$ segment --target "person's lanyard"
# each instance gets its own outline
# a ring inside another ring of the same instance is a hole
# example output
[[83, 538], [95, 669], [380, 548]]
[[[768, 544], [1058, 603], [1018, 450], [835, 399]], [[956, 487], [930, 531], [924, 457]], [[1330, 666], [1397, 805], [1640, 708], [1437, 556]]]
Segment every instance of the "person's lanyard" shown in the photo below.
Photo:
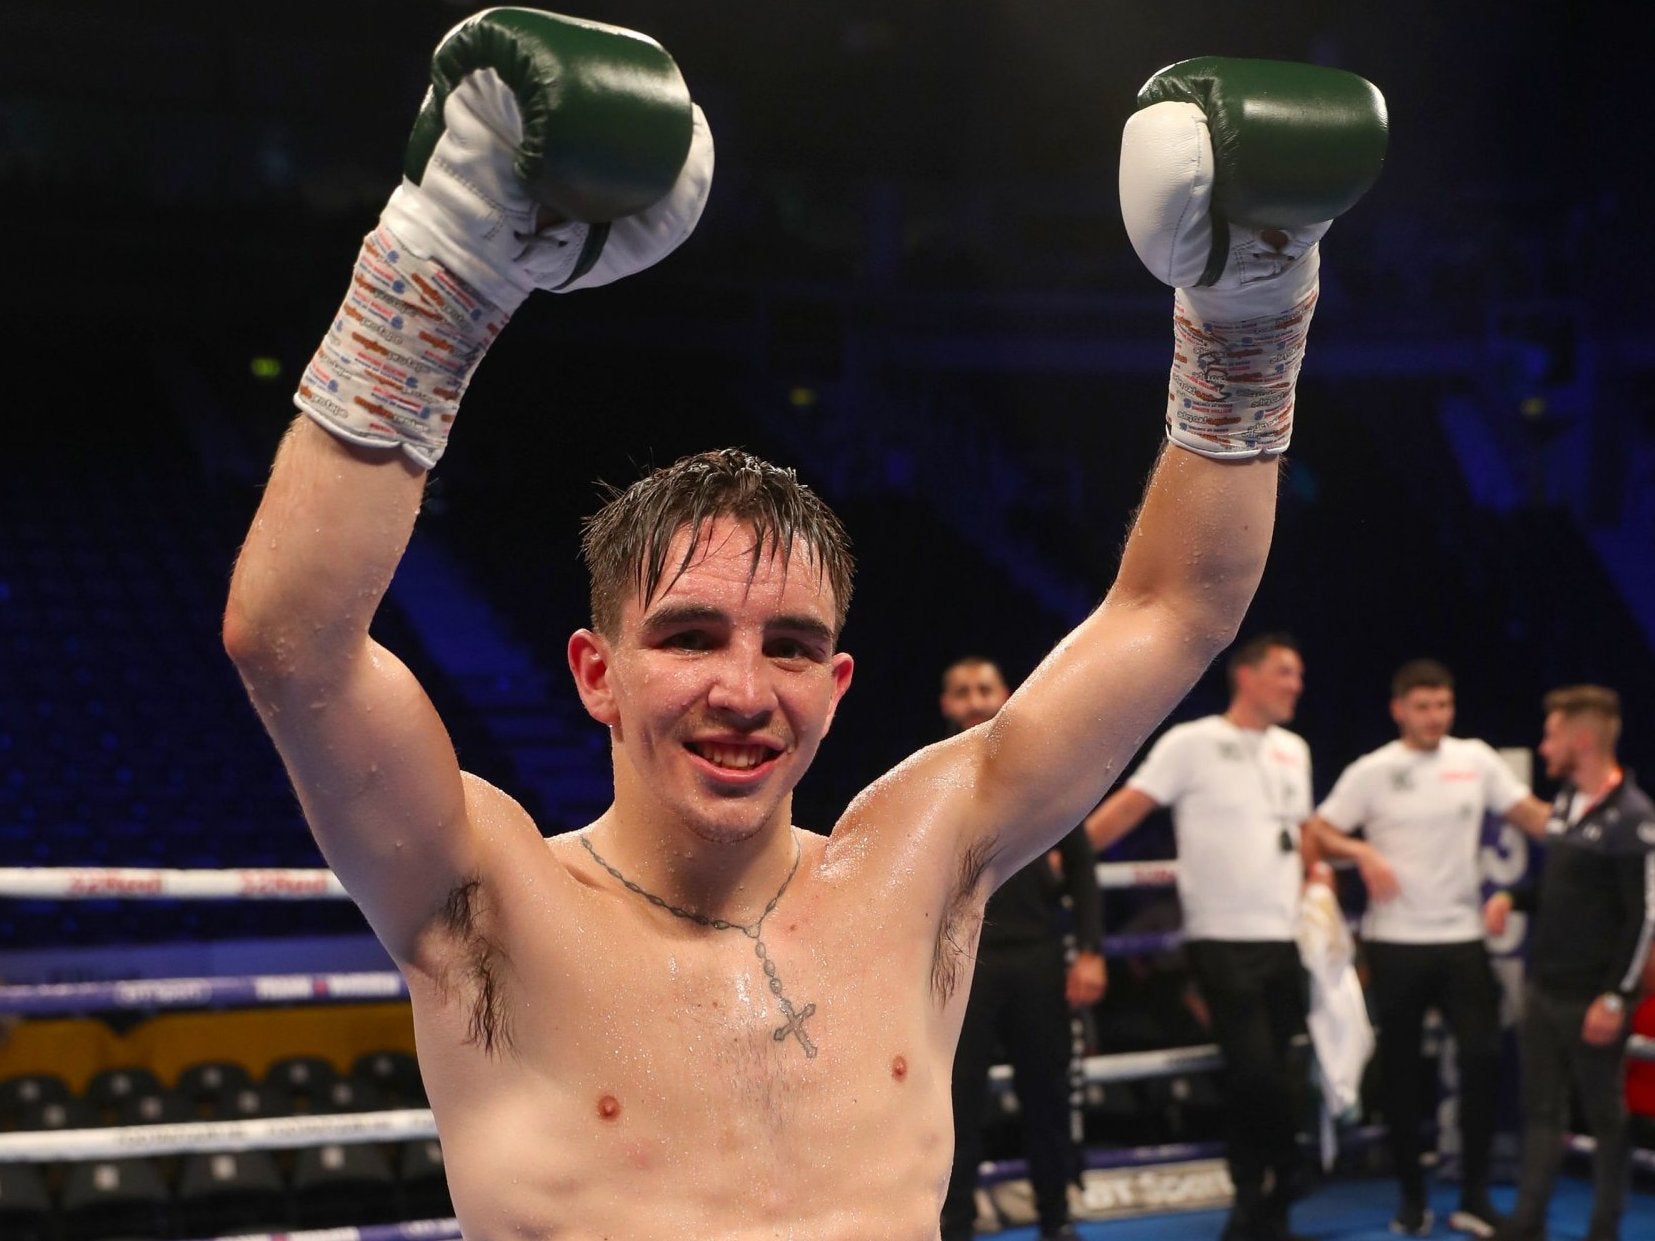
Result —
[[[1296, 825], [1296, 819], [1288, 813], [1285, 793], [1272, 777], [1266, 760], [1267, 736], [1265, 732], [1259, 732], [1257, 749], [1251, 749], [1249, 756], [1261, 793], [1268, 818], [1275, 821], [1279, 829], [1278, 846], [1283, 853], [1295, 851], [1298, 847], [1293, 838], [1292, 829]], [[1249, 751], [1247, 730], [1237, 729], [1242, 735], [1240, 740], [1244, 753]]]

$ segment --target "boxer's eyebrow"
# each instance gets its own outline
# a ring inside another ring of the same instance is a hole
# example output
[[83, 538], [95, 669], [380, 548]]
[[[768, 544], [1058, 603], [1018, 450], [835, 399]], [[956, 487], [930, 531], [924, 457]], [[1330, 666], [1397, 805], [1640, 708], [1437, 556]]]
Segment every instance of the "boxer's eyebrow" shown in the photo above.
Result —
[[784, 631], [825, 643], [831, 647], [835, 641], [835, 636], [831, 627], [814, 616], [799, 614], [788, 614], [772, 618], [764, 625], [767, 631]]
[[[708, 604], [685, 602], [663, 603], [640, 620], [640, 629], [648, 635], [681, 626], [723, 626], [731, 623], [731, 617], [721, 609]], [[832, 647], [837, 639], [832, 627], [818, 617], [805, 613], [788, 613], [766, 619], [765, 632], [786, 632]]]
[[684, 602], [663, 603], [647, 614], [640, 623], [644, 630], [656, 631], [681, 625], [708, 624], [727, 624], [731, 618], [723, 610], [707, 604]]

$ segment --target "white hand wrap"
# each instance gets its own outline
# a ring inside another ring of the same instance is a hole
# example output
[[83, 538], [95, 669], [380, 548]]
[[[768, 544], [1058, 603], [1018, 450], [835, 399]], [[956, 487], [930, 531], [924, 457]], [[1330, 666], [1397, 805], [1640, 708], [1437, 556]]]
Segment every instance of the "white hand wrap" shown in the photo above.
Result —
[[1297, 379], [1318, 294], [1319, 256], [1314, 247], [1278, 277], [1234, 288], [1178, 289], [1175, 294], [1174, 324], [1175, 344], [1166, 416], [1168, 439], [1193, 451], [1218, 459], [1280, 455], [1290, 444]]
[[1284, 452], [1291, 438], [1294, 392], [1318, 291], [1319, 243], [1329, 222], [1263, 231], [1230, 224], [1224, 265], [1211, 285], [1197, 285], [1212, 260], [1214, 156], [1206, 115], [1191, 103], [1162, 102], [1140, 110], [1127, 121], [1123, 135], [1120, 174], [1123, 219], [1137, 254], [1156, 276], [1175, 287], [1175, 344], [1167, 414], [1168, 438], [1193, 451], [1220, 459], [1271, 456]]
[[433, 259], [416, 257], [382, 224], [365, 238], [346, 297], [301, 380], [293, 401], [300, 410], [338, 437], [362, 446], [400, 446], [414, 462], [429, 470], [442, 456], [459, 403], [479, 360], [511, 316]]
[[444, 110], [446, 127], [420, 185], [404, 179], [383, 210], [380, 224], [364, 241], [346, 298], [300, 383], [294, 403], [317, 422], [348, 442], [369, 446], [401, 446], [410, 458], [428, 470], [442, 456], [459, 402], [482, 355], [532, 289], [564, 291], [607, 284], [651, 265], [675, 249], [692, 231], [706, 202], [713, 168], [713, 140], [700, 108], [695, 108], [690, 154], [671, 192], [654, 206], [606, 224], [564, 223], [535, 232], [536, 206], [511, 166], [521, 127], [516, 98], [492, 69], [471, 74], [449, 95]]

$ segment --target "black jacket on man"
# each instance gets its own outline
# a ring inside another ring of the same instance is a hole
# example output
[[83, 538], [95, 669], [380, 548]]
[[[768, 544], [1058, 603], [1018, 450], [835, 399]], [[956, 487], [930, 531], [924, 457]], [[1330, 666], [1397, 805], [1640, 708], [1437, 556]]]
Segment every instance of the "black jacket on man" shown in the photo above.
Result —
[[1577, 790], [1568, 782], [1558, 791], [1546, 830], [1546, 856], [1539, 883], [1537, 915], [1530, 944], [1529, 979], [1550, 994], [1566, 998], [1588, 998], [1615, 991], [1631, 1000], [1640, 990], [1641, 976], [1655, 930], [1655, 806], [1627, 771], [1618, 785], [1573, 824], [1567, 820]]

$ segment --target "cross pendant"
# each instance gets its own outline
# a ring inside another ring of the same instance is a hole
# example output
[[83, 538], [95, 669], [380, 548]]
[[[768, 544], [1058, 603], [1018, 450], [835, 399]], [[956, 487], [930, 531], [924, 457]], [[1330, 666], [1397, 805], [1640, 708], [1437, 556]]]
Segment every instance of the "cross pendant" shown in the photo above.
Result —
[[815, 1013], [816, 1005], [812, 1002], [806, 1004], [802, 1010], [796, 1010], [790, 1001], [783, 997], [778, 996], [778, 1005], [788, 1022], [773, 1031], [773, 1039], [780, 1043], [790, 1036], [796, 1037], [803, 1048], [808, 1059], [817, 1056], [817, 1048], [811, 1041], [804, 1027], [804, 1021]]

